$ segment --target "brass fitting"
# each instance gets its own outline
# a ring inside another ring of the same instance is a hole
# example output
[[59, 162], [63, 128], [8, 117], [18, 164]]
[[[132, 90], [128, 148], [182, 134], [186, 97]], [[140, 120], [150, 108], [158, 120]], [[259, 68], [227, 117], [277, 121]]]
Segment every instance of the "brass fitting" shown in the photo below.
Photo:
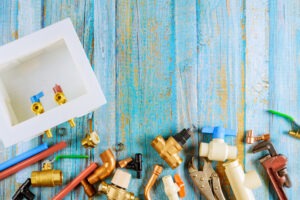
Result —
[[48, 162], [47, 162], [43, 164], [43, 166], [42, 171], [33, 171], [31, 174], [31, 185], [34, 187], [52, 187], [60, 185], [62, 185], [63, 177], [62, 171], [60, 170], [53, 170], [52, 168], [52, 164]]
[[83, 139], [82, 139], [81, 143], [84, 148], [95, 148], [95, 147], [100, 141], [100, 139], [97, 133], [94, 130], [94, 132], [87, 134], [85, 138]]
[[99, 185], [98, 192], [101, 193], [106, 194], [108, 200], [138, 200], [138, 199], [133, 193], [129, 192], [122, 188], [116, 186], [112, 184], [111, 185], [106, 183], [104, 181]]
[[[41, 102], [40, 103], [40, 98], [44, 96], [43, 92], [40, 92], [40, 93], [36, 95], [31, 97], [32, 104], [31, 107], [32, 112], [36, 114], [37, 115], [43, 114], [44, 112], [44, 108]], [[45, 135], [46, 134], [48, 138], [52, 138], [52, 133], [50, 129], [49, 129], [45, 131]]]
[[270, 135], [269, 133], [261, 135], [262, 136], [254, 136], [253, 131], [254, 130], [250, 130], [248, 131], [247, 132], [246, 139], [246, 143], [249, 144], [251, 144], [255, 142], [263, 140], [266, 141], [270, 139]]
[[[56, 84], [53, 88], [53, 90], [55, 94], [54, 99], [58, 105], [62, 105], [66, 103], [67, 102], [67, 98], [66, 98], [60, 85]], [[75, 119], [72, 119], [68, 120], [69, 123], [72, 128], [76, 126], [76, 124], [74, 120]]]
[[161, 173], [163, 169], [163, 167], [159, 165], [155, 165], [153, 170], [152, 175], [149, 180], [146, 186], [145, 185], [144, 196], [146, 200], [151, 200], [150, 191], [156, 181], [158, 177]]
[[128, 158], [127, 158], [118, 162], [119, 167], [122, 168], [126, 167], [129, 163], [133, 161], [134, 160], [130, 157]]
[[300, 138], [300, 130], [292, 130], [288, 132], [288, 134], [296, 138]]
[[84, 190], [88, 197], [93, 197], [96, 193], [95, 189], [94, 189], [93, 185], [89, 184], [87, 180], [85, 179], [84, 178], [81, 182], [82, 187], [83, 185]]
[[116, 161], [112, 152], [111, 149], [107, 149], [107, 150], [100, 154], [100, 157], [103, 162], [103, 165], [101, 166], [92, 173], [88, 178], [88, 182], [91, 184], [95, 184], [95, 183], [104, 179], [110, 175], [114, 170], [116, 166]]
[[174, 169], [179, 166], [182, 161], [182, 158], [177, 154], [183, 149], [183, 145], [185, 144], [187, 139], [189, 139], [190, 135], [190, 129], [183, 129], [180, 133], [176, 134], [174, 137], [170, 136], [166, 142], [162, 136], [158, 136], [151, 142], [151, 146], [158, 152], [162, 159], [164, 159], [171, 168]]

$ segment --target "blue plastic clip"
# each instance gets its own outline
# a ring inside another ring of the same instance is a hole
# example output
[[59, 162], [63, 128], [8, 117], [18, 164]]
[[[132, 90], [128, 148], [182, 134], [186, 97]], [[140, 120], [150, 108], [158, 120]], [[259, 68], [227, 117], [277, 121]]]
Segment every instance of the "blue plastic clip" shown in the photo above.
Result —
[[202, 133], [207, 134], [213, 134], [213, 139], [217, 138], [220, 139], [224, 139], [225, 136], [236, 136], [237, 133], [236, 130], [228, 129], [226, 129], [220, 126], [215, 126], [217, 127], [203, 127], [202, 129]]
[[22, 161], [27, 159], [47, 149], [48, 149], [48, 147], [47, 143], [45, 143], [41, 145], [32, 149], [17, 156], [0, 164], [0, 171], [2, 171], [21, 162]]
[[32, 104], [38, 102], [40, 102], [40, 98], [44, 96], [44, 94], [42, 91], [40, 92], [39, 93], [35, 95], [30, 98]]

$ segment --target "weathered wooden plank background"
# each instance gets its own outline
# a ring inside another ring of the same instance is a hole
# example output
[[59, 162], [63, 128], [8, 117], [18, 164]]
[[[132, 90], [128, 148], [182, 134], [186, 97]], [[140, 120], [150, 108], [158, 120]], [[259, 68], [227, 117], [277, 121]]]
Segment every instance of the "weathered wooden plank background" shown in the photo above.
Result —
[[[254, 129], [256, 133], [271, 132], [273, 142], [278, 151], [289, 157], [288, 169], [293, 183], [293, 188], [286, 190], [289, 198], [294, 199], [300, 195], [300, 185], [297, 177], [300, 172], [300, 160], [297, 155], [299, 140], [289, 137], [285, 132], [290, 129], [290, 124], [282, 119], [268, 115], [264, 110], [271, 108], [290, 114], [300, 120], [299, 116], [300, 100], [300, 85], [296, 78], [300, 75], [300, 2], [296, 0], [200, 0], [160, 0], [152, 1], [132, 0], [113, 1], [95, 0], [1, 0], [0, 5], [0, 45], [5, 44], [65, 18], [70, 17], [93, 67], [106, 96], [108, 103], [94, 113], [94, 127], [101, 136], [101, 144], [94, 150], [86, 150], [80, 146], [80, 141], [88, 130], [87, 116], [76, 120], [78, 125], [74, 131], [66, 123], [59, 127], [67, 127], [68, 133], [64, 136], [55, 135], [53, 139], [37, 138], [5, 150], [0, 155], [0, 163], [44, 141], [52, 144], [62, 140], [67, 140], [70, 146], [59, 154], [79, 153], [90, 155], [90, 160], [63, 160], [55, 163], [55, 168], [63, 170], [65, 185], [92, 161], [101, 162], [97, 154], [122, 142], [125, 146], [125, 150], [115, 154], [119, 160], [139, 152], [144, 154], [144, 171], [142, 180], [133, 178], [129, 189], [143, 199], [143, 189], [152, 171], [154, 164], [159, 163], [166, 167], [162, 175], [180, 173], [186, 183], [187, 195], [186, 199], [203, 199], [189, 178], [184, 163], [177, 170], [170, 170], [149, 144], [153, 138], [160, 134], [166, 137], [194, 124], [199, 128], [206, 125], [221, 125], [238, 130], [238, 138], [229, 137], [225, 140], [232, 144], [237, 143], [239, 150], [239, 158], [247, 170], [254, 169], [258, 171], [263, 181], [263, 186], [255, 191], [255, 197], [262, 199], [277, 199], [265, 174], [257, 159], [264, 154], [251, 155], [248, 151], [251, 145], [243, 145], [244, 130]], [[35, 164], [0, 183], [0, 199], [9, 199], [24, 180], [29, 176], [31, 171], [40, 169], [40, 164]], [[186, 160], [197, 154], [199, 141], [210, 141], [210, 137], [196, 133], [188, 143], [182, 155]], [[48, 199], [59, 191], [61, 187], [54, 188], [32, 188], [38, 199]], [[164, 194], [163, 185], [161, 181], [154, 186], [153, 199], [167, 199]], [[87, 199], [82, 188], [78, 187], [66, 199]], [[229, 199], [234, 199], [226, 178], [222, 178], [224, 192]], [[220, 162], [216, 165], [218, 173], [225, 175]], [[106, 196], [97, 196], [96, 199], [106, 199]]]

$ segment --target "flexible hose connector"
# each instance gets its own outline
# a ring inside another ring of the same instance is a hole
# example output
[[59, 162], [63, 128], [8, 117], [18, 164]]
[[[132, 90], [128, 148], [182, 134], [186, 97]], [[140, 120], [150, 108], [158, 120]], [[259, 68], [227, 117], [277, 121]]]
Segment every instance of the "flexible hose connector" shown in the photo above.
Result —
[[163, 169], [163, 167], [159, 165], [155, 165], [153, 170], [152, 175], [149, 180], [146, 186], [145, 185], [144, 196], [146, 200], [151, 200], [150, 193], [150, 191], [156, 181], [158, 177], [161, 173]]
[[93, 174], [91, 174], [88, 178], [88, 182], [91, 184], [95, 184], [95, 183], [104, 179], [110, 175], [114, 170], [116, 166], [116, 161], [112, 152], [111, 149], [108, 149], [99, 155], [104, 164], [97, 169], [96, 169]]

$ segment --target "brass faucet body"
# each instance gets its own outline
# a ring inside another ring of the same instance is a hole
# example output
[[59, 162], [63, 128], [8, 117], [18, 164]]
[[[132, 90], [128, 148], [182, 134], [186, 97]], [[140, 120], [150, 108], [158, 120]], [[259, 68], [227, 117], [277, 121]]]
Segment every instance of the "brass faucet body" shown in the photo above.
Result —
[[152, 175], [149, 180], [146, 186], [145, 185], [144, 196], [146, 200], [151, 200], [150, 191], [153, 186], [155, 183], [158, 177], [161, 173], [163, 169], [163, 167], [159, 165], [155, 165], [153, 170]]
[[169, 166], [173, 169], [174, 169], [179, 166], [182, 161], [182, 158], [177, 154], [183, 149], [182, 146], [171, 136], [169, 137], [167, 141], [166, 142], [162, 136], [157, 136], [151, 143], [151, 145], [159, 154], [162, 159], [166, 161]]
[[107, 150], [100, 154], [100, 157], [103, 162], [103, 165], [96, 169], [87, 179], [90, 184], [95, 184], [95, 183], [104, 179], [110, 175], [114, 170], [116, 166], [116, 161], [112, 152], [111, 149], [107, 149]]
[[108, 184], [103, 181], [99, 186], [98, 192], [101, 193], [106, 194], [108, 200], [138, 200], [138, 199], [133, 193], [129, 192], [122, 188], [116, 186], [112, 184]]
[[31, 174], [31, 185], [34, 187], [52, 187], [60, 185], [62, 185], [63, 177], [62, 171], [60, 170], [53, 170], [52, 168], [52, 164], [50, 163], [45, 163], [43, 166], [42, 171], [33, 171]]
[[[36, 102], [32, 104], [31, 108], [32, 112], [33, 112], [37, 115], [39, 115], [43, 113], [44, 113], [44, 109], [43, 105], [39, 102]], [[46, 134], [48, 138], [52, 138], [53, 137], [52, 134], [51, 129], [49, 129], [45, 131], [45, 135]]]

